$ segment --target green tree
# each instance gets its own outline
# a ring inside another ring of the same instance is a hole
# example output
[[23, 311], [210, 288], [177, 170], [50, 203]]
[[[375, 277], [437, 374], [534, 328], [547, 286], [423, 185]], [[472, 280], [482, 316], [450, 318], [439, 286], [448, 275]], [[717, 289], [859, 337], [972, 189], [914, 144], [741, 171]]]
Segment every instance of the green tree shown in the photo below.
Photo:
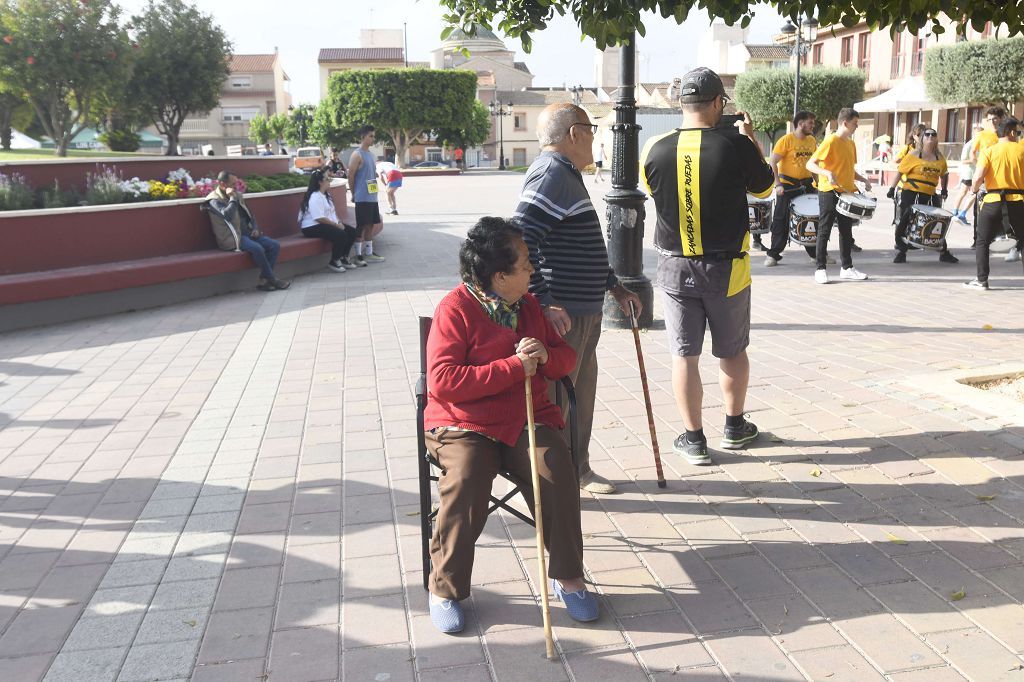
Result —
[[924, 78], [927, 94], [936, 102], [955, 104], [960, 103], [978, 104], [997, 103], [1008, 106], [1024, 97], [1024, 36], [1005, 39], [963, 42], [929, 48], [926, 53]]
[[283, 137], [288, 144], [296, 147], [305, 146], [310, 138], [311, 128], [315, 113], [315, 107], [310, 104], [302, 104], [290, 110], [283, 132]]
[[[750, 114], [756, 128], [773, 135], [792, 119], [795, 71], [786, 69], [759, 69], [737, 75], [735, 91], [738, 108]], [[864, 98], [865, 75], [860, 69], [815, 67], [801, 70], [800, 109], [814, 112], [820, 126], [836, 117], [840, 109], [851, 106]]]
[[489, 137], [491, 125], [491, 118], [489, 110], [477, 99], [473, 104], [470, 121], [465, 126], [458, 128], [445, 126], [435, 129], [434, 136], [438, 143], [448, 147], [465, 149], [483, 144]]
[[274, 114], [268, 118], [268, 125], [275, 141], [279, 142], [284, 139], [284, 132], [287, 126], [288, 119], [286, 115], [280, 112]]
[[218, 106], [221, 90], [228, 75], [231, 44], [223, 30], [210, 17], [182, 0], [151, 0], [143, 14], [133, 18], [139, 46], [133, 71], [130, 92], [159, 131], [168, 138], [168, 155], [176, 156], [181, 125], [189, 114], [204, 114]]
[[[764, 3], [754, 0], [517, 0], [439, 0], [441, 6], [448, 10], [443, 19], [448, 26], [441, 34], [443, 40], [456, 28], [472, 35], [478, 25], [490, 29], [497, 28], [508, 37], [521, 39], [524, 51], [529, 52], [532, 46], [531, 33], [544, 29], [556, 15], [570, 15], [580, 28], [582, 34], [595, 40], [599, 49], [629, 41], [635, 30], [642, 37], [646, 32], [641, 12], [654, 12], [681, 25], [695, 9], [701, 17], [721, 18], [728, 24], [748, 25], [756, 11], [764, 7]], [[929, 27], [935, 33], [945, 32], [939, 22], [947, 17], [960, 18], [958, 30], [962, 32], [967, 23], [980, 31], [990, 20], [994, 25], [1005, 24], [1009, 36], [1024, 33], [1024, 17], [1017, 2], [979, 2], [975, 0], [882, 0], [871, 2], [856, 0], [834, 0], [809, 4], [806, 0], [771, 0], [767, 3], [781, 14], [795, 20], [798, 14], [814, 9], [822, 25], [853, 26], [864, 20], [873, 29], [887, 28], [894, 33], [907, 29], [915, 32]]]
[[395, 144], [397, 164], [407, 162], [407, 148], [413, 141], [442, 126], [454, 129], [469, 128], [473, 122], [477, 80], [476, 73], [459, 70], [394, 69], [390, 70], [346, 71], [332, 75], [328, 85], [328, 95], [322, 105], [329, 109], [331, 119], [341, 130], [353, 130], [364, 124], [374, 125], [379, 137], [387, 137]]
[[18, 128], [23, 130], [32, 122], [33, 112], [30, 104], [21, 96], [4, 83], [0, 81], [0, 148], [10, 151], [12, 142], [12, 128]]
[[346, 126], [339, 121], [338, 117], [339, 113], [337, 109], [331, 106], [328, 100], [324, 100], [316, 109], [311, 126], [310, 133], [311, 139], [322, 147], [342, 149], [350, 145], [356, 133], [356, 128], [350, 125]]
[[272, 133], [269, 123], [269, 119], [260, 114], [252, 118], [249, 122], [248, 139], [260, 145], [267, 143], [271, 139]]
[[0, 35], [3, 41], [0, 51], [0, 77], [17, 94], [24, 95], [35, 111], [46, 133], [55, 141], [57, 156], [65, 156], [71, 139], [89, 122], [95, 101], [109, 84], [125, 79], [128, 44], [126, 32], [119, 24], [120, 9], [109, 0], [96, 0], [86, 3], [79, 0], [4, 0], [0, 5]]

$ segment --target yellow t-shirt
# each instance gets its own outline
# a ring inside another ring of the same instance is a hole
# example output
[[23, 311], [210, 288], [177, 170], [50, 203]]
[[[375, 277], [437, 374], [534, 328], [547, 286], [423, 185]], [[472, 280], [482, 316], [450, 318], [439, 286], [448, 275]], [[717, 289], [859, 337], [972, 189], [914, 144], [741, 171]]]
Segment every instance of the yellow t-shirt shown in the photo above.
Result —
[[852, 139], [843, 139], [834, 134], [829, 134], [810, 158], [822, 168], [832, 172], [836, 181], [836, 185], [832, 185], [824, 175], [818, 176], [817, 186], [820, 191], [854, 192], [856, 188], [854, 182], [855, 178], [856, 146]]
[[785, 178], [791, 178], [798, 181], [811, 177], [811, 172], [806, 169], [806, 163], [817, 148], [817, 142], [813, 136], [806, 136], [802, 139], [798, 139], [793, 132], [785, 135], [776, 142], [772, 152], [780, 157], [778, 168], [783, 184], [797, 184]]
[[914, 145], [910, 144], [906, 144], [898, 150], [895, 155], [894, 160], [896, 163], [900, 163], [904, 157], [906, 157], [910, 152], [914, 150]]
[[974, 138], [974, 146], [980, 158], [981, 152], [999, 142], [998, 134], [993, 131], [985, 129]]
[[898, 171], [901, 175], [901, 186], [913, 191], [931, 195], [937, 192], [940, 178], [948, 173], [947, 161], [943, 157], [936, 161], [924, 161], [914, 152], [906, 155], [900, 163]]
[[[979, 167], [984, 164], [984, 182], [987, 192], [983, 200], [984, 204], [1001, 201], [998, 189], [1013, 189], [1024, 190], [1024, 147], [1007, 140], [988, 147], [982, 151], [979, 157]], [[1007, 195], [1006, 201], [1024, 201], [1024, 195]]]

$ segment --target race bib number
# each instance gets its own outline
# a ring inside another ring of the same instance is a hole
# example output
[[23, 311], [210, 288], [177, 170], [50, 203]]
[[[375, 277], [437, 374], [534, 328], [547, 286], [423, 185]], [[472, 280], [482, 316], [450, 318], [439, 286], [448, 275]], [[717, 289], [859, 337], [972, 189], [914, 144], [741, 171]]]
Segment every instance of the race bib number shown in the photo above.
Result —
[[374, 194], [378, 192], [378, 185], [376, 180], [367, 180], [367, 190], [369, 194]]

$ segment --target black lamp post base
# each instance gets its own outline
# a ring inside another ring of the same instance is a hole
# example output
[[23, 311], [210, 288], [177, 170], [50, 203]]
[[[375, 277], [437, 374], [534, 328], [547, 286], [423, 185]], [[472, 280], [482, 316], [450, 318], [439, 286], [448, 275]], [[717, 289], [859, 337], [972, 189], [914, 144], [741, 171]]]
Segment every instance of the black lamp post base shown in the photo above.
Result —
[[[607, 205], [608, 245], [610, 262], [621, 283], [640, 297], [642, 308], [638, 321], [639, 328], [651, 327], [653, 319], [653, 293], [652, 282], [643, 274], [643, 244], [646, 195], [635, 188], [635, 183], [633, 188], [616, 186], [604, 197]], [[630, 316], [623, 312], [614, 298], [606, 294], [604, 309], [603, 328], [631, 328]]]
[[[618, 276], [621, 284], [639, 296], [642, 306], [642, 310], [638, 320], [638, 327], [644, 329], [651, 327], [653, 320], [653, 286], [650, 280], [641, 273], [638, 277], [630, 277]], [[632, 325], [630, 317], [623, 312], [617, 301], [610, 293], [606, 293], [603, 309], [602, 329], [630, 329]]]

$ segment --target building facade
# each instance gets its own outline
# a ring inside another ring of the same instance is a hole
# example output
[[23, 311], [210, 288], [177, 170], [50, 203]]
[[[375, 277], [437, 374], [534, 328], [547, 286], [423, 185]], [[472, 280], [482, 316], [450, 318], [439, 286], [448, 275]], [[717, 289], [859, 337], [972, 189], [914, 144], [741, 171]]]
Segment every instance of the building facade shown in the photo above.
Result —
[[270, 54], [233, 54], [229, 65], [230, 73], [222, 88], [219, 105], [206, 115], [192, 115], [184, 120], [178, 142], [184, 154], [200, 154], [205, 149], [212, 149], [215, 154], [224, 155], [228, 146], [253, 147], [254, 143], [248, 139], [249, 121], [256, 115], [268, 116], [286, 112], [292, 103], [290, 79], [283, 69], [278, 52]]

